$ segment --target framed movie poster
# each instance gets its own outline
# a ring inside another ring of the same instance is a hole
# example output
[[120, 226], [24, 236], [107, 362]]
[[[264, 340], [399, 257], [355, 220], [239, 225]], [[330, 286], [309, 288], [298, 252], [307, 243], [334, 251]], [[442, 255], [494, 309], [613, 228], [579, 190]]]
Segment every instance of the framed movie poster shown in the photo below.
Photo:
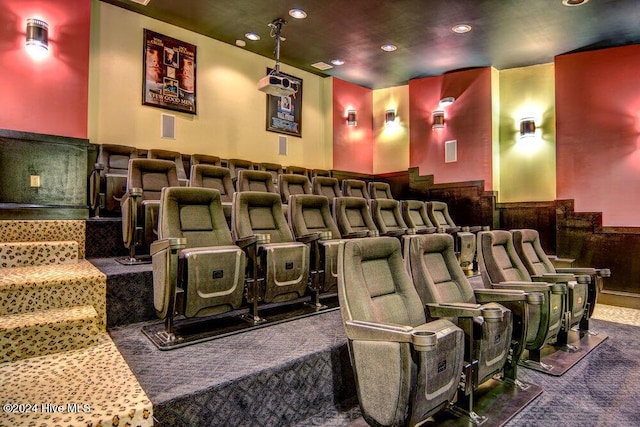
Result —
[[[302, 95], [303, 83], [302, 79], [287, 74], [281, 73], [279, 74], [285, 76], [291, 80], [298, 83], [298, 91], [291, 95], [282, 97], [270, 95], [266, 95], [267, 101], [267, 105], [266, 130], [269, 131], [301, 137], [302, 127]], [[268, 67], [267, 75], [273, 70]]]
[[149, 30], [144, 28], [143, 77], [143, 88], [142, 101], [143, 105], [148, 105], [187, 113], [196, 114], [196, 46]]

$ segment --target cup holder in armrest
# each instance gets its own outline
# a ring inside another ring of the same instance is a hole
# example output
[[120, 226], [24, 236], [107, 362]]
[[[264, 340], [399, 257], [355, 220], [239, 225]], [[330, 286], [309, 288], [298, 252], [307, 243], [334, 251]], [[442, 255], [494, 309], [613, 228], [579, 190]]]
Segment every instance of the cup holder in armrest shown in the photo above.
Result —
[[319, 240], [328, 240], [332, 239], [332, 232], [328, 230], [326, 231], [319, 232]]
[[532, 292], [534, 293], [529, 293], [526, 295], [527, 301], [528, 304], [535, 305], [542, 305], [544, 299], [544, 295], [542, 293], [536, 292]]
[[497, 307], [487, 307], [481, 309], [482, 315], [486, 322], [491, 322], [489, 323], [497, 322], [501, 322], [503, 319], [503, 313], [501, 308]]
[[435, 332], [424, 330], [418, 329], [414, 329], [411, 334], [412, 336], [412, 343], [417, 351], [430, 351], [435, 349], [437, 344], [437, 335]]
[[255, 235], [257, 239], [256, 243], [259, 244], [267, 244], [271, 242], [271, 235], [269, 234], [263, 233], [265, 234], [260, 233], [262, 234], [255, 234]]

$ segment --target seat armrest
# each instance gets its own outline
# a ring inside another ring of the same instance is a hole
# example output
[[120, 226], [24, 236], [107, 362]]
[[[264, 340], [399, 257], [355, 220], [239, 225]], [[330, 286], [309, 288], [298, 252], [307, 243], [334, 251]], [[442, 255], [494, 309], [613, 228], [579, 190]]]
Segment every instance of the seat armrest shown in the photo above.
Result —
[[496, 302], [498, 303], [503, 302], [526, 301], [526, 293], [524, 290], [506, 289], [478, 289], [474, 291], [476, 299], [479, 303], [483, 304], [491, 302]]
[[610, 269], [606, 268], [602, 268], [600, 269], [596, 269], [598, 276], [603, 277], [611, 277], [611, 273]]
[[352, 340], [375, 341], [381, 341], [403, 343], [411, 343], [417, 351], [429, 351], [436, 348], [437, 338], [436, 333], [406, 326], [354, 320], [345, 322], [345, 329], [347, 337]]
[[451, 234], [452, 233], [456, 233], [461, 232], [461, 228], [459, 227], [444, 227], [444, 231], [447, 233]]
[[256, 235], [250, 235], [252, 236], [247, 236], [236, 240], [236, 245], [240, 247], [242, 249], [244, 249], [253, 244], [256, 244], [258, 240], [258, 236]]
[[350, 233], [342, 234], [342, 238], [348, 239], [357, 238], [362, 238], [367, 237], [369, 236], [369, 232], [368, 230], [364, 230], [362, 231], [358, 231]]
[[319, 232], [314, 232], [316, 233], [312, 233], [296, 237], [296, 241], [307, 244], [311, 243], [320, 239], [321, 233]]
[[569, 267], [565, 268], [556, 268], [556, 272], [559, 273], [563, 274], [586, 275], [596, 275], [597, 273], [596, 269], [594, 268], [590, 268], [584, 267], [586, 268], [574, 267]]
[[379, 234], [383, 236], [394, 237], [398, 237], [402, 236], [406, 234], [406, 230], [404, 229], [398, 229], [394, 230], [390, 230], [384, 233]]
[[96, 162], [94, 165], [93, 169], [96, 171], [101, 171], [105, 169], [105, 165], [102, 163]]
[[576, 281], [575, 275], [569, 274], [545, 273], [541, 275], [532, 275], [531, 277], [534, 282], [560, 283], [567, 283], [571, 281]]
[[169, 238], [153, 241], [150, 247], [150, 253], [152, 256], [163, 250], [169, 249], [172, 250], [180, 250], [185, 248], [187, 240], [186, 238]]
[[416, 234], [432, 234], [436, 232], [438, 228], [434, 227], [427, 227], [423, 229], [418, 229], [416, 230]]
[[443, 304], [429, 303], [425, 305], [431, 317], [435, 318], [452, 317], [477, 317], [482, 316], [479, 304], [455, 303], [445, 303]]
[[521, 281], [512, 281], [508, 282], [503, 282], [496, 284], [491, 285], [496, 288], [505, 289], [519, 289], [527, 291], [536, 292], [550, 292], [556, 294], [564, 294], [567, 292], [566, 285], [563, 283], [532, 282]]
[[562, 266], [569, 267], [575, 262], [575, 259], [567, 258], [563, 258], [553, 255], [549, 255], [546, 257], [553, 263], [557, 270], [557, 268]]

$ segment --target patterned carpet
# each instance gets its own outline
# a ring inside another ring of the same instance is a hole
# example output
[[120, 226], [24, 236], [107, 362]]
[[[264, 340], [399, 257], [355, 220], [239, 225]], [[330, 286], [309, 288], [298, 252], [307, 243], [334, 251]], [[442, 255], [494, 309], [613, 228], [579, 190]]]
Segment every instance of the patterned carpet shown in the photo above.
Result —
[[[154, 414], [162, 426], [332, 426], [363, 425], [355, 397], [355, 392], [340, 314], [336, 311], [167, 352], [158, 351], [140, 332], [141, 324], [124, 327], [111, 331], [111, 335], [147, 394], [154, 405]], [[544, 393], [510, 421], [506, 426], [637, 426], [640, 418], [640, 407], [635, 400], [640, 393], [640, 328], [601, 320], [592, 320], [592, 329], [608, 334], [609, 338], [563, 376], [554, 377], [523, 368], [519, 372], [519, 379], [541, 385]], [[597, 316], [606, 317], [607, 306]]]

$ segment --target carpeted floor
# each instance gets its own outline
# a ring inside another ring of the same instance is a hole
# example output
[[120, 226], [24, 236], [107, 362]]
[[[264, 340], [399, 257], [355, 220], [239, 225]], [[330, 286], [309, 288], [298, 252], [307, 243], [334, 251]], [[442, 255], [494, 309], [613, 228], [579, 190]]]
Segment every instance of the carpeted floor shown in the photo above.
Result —
[[[262, 425], [321, 426], [334, 427], [363, 424], [356, 400], [340, 315], [337, 311], [167, 352], [160, 352], [141, 334], [139, 324], [111, 331], [111, 335], [152, 402], [161, 425]], [[509, 422], [506, 426], [640, 426], [640, 405], [636, 402], [640, 392], [640, 327], [594, 319], [591, 328], [607, 334], [609, 338], [560, 378], [523, 368], [519, 370], [519, 379], [540, 385], [545, 392]], [[604, 306], [595, 315], [600, 318], [622, 317], [633, 320], [635, 314]]]

